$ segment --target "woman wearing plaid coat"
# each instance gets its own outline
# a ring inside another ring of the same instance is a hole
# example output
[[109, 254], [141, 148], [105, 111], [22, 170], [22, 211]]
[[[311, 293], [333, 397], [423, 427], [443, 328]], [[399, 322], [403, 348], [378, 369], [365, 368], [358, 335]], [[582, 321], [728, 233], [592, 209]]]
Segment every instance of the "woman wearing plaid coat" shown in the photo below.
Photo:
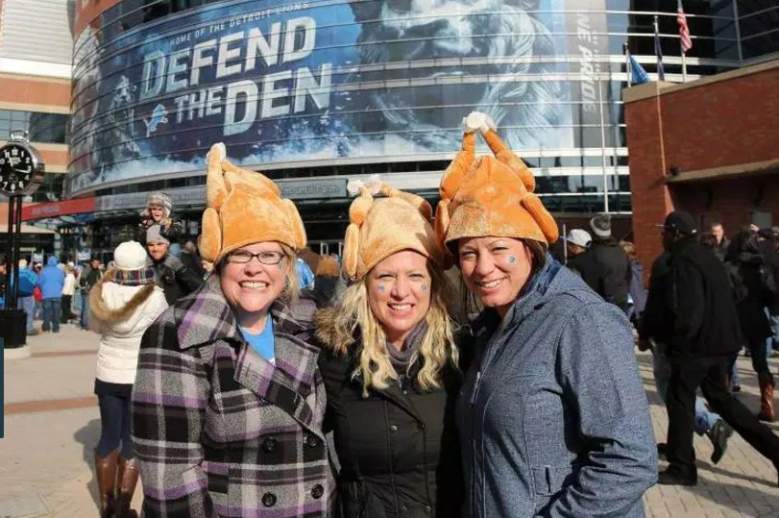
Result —
[[144, 516], [208, 517], [227, 516], [317, 517], [329, 515], [334, 484], [322, 427], [326, 403], [322, 378], [317, 367], [318, 349], [310, 343], [315, 305], [311, 300], [296, 300], [295, 255], [306, 243], [301, 220], [292, 202], [280, 198], [277, 186], [259, 173], [240, 170], [224, 159], [224, 147], [217, 144], [208, 155], [208, 207], [204, 213], [200, 250], [203, 257], [217, 266], [200, 290], [178, 301], [144, 334], [133, 396], [133, 435], [145, 494]]

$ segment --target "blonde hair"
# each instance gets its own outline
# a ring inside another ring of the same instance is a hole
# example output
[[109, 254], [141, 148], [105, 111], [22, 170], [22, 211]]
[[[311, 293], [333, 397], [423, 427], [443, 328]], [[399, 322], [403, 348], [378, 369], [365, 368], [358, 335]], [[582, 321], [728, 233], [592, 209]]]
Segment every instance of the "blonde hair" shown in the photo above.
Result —
[[[390, 380], [398, 380], [399, 375], [391, 363], [387, 347], [387, 338], [381, 326], [368, 305], [367, 275], [345, 289], [340, 306], [335, 310], [334, 340], [333, 347], [336, 352], [343, 354], [356, 342], [355, 336], [359, 330], [362, 347], [358, 360], [358, 366], [352, 374], [353, 379], [362, 378], [363, 396], [367, 397], [369, 388], [380, 390], [388, 388]], [[441, 372], [448, 363], [457, 368], [458, 351], [454, 344], [454, 324], [449, 315], [447, 301], [452, 299], [447, 295], [449, 291], [448, 282], [441, 271], [428, 263], [428, 270], [431, 276], [431, 295], [430, 306], [424, 318], [427, 326], [418, 351], [409, 361], [409, 368], [420, 358], [422, 363], [416, 379], [421, 390], [428, 391], [441, 387]]]
[[278, 241], [278, 243], [288, 261], [288, 270], [286, 273], [286, 286], [280, 297], [291, 304], [297, 302], [299, 295], [299, 283], [296, 266], [297, 255], [292, 247]]

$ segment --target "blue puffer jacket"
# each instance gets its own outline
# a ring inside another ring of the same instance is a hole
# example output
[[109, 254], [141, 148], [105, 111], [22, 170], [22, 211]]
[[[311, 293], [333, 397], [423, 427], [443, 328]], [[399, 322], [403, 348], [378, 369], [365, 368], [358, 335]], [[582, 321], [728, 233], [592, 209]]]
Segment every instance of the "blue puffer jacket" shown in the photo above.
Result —
[[487, 309], [474, 324], [475, 358], [468, 372], [457, 406], [457, 419], [464, 464], [466, 495], [465, 516], [485, 518], [564, 517], [643, 517], [642, 494], [657, 481], [656, 449], [647, 401], [633, 352], [633, 340], [627, 319], [620, 309], [595, 294], [581, 279], [548, 256], [546, 266], [531, 279], [502, 322], [495, 312]]
[[52, 256], [47, 259], [47, 266], [43, 268], [39, 275], [37, 284], [41, 289], [43, 299], [57, 298], [61, 299], [65, 276], [63, 271], [57, 267], [58, 261], [56, 257]]
[[32, 296], [34, 288], [37, 282], [37, 274], [27, 267], [19, 270], [19, 284], [18, 295], [21, 297], [25, 297]]

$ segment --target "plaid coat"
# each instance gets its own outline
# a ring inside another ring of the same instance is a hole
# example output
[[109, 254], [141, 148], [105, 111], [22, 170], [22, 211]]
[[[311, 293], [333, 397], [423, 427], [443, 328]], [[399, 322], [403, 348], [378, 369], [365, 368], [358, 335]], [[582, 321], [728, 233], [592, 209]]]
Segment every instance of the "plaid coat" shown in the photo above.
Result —
[[242, 339], [234, 316], [221, 291], [218, 277], [213, 275], [201, 289], [169, 308], [145, 333], [140, 350], [138, 372], [132, 396], [133, 438], [140, 463], [144, 494], [144, 516], [214, 517], [219, 516], [308, 517], [327, 516], [333, 499], [334, 483], [322, 426], [326, 400], [321, 374], [317, 367], [318, 349], [310, 343], [314, 302], [304, 299], [290, 308], [278, 302], [270, 309], [274, 324], [276, 367], [265, 361]]

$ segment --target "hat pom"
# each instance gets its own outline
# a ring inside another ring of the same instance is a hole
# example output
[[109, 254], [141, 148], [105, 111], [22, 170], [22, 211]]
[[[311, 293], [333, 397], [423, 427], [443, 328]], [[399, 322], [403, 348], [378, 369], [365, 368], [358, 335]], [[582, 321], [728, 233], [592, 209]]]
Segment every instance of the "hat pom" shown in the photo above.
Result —
[[357, 276], [359, 249], [360, 228], [358, 224], [352, 223], [347, 228], [344, 239], [343, 258], [343, 270], [350, 279], [355, 279]]
[[201, 257], [210, 262], [215, 262], [222, 247], [222, 237], [220, 220], [218, 212], [214, 209], [209, 207], [204, 210], [202, 218], [202, 230], [198, 245]]

